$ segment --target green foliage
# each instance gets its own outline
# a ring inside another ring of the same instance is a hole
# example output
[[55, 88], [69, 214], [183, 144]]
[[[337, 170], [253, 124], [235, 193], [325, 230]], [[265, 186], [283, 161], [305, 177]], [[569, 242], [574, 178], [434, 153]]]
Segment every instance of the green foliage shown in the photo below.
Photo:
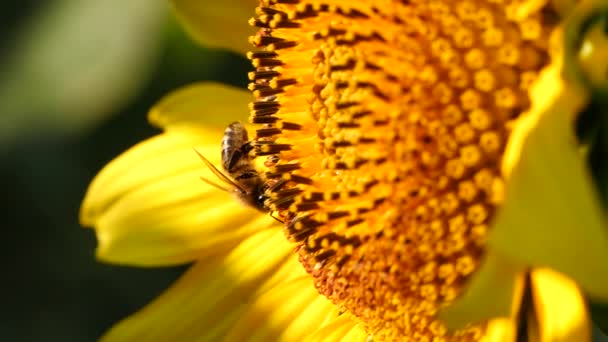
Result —
[[25, 134], [36, 135], [43, 130], [61, 134], [77, 132], [98, 122], [131, 99], [146, 79], [156, 62], [161, 46], [161, 33], [166, 21], [168, 5], [162, 1], [134, 0], [130, 1], [112, 0], [97, 1], [57, 0], [48, 3], [30, 17], [17, 37], [15, 46], [5, 57], [0, 66], [0, 143], [5, 144]]

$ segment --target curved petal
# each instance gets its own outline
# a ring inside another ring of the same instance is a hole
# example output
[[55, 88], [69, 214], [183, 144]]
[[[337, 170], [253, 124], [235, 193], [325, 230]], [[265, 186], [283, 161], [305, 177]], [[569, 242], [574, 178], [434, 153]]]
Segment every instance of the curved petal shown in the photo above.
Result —
[[578, 289], [577, 285], [571, 280], [549, 269], [536, 269], [531, 274], [531, 280], [532, 296], [536, 312], [540, 337], [540, 342], [560, 342], [575, 341], [580, 342], [591, 341], [591, 325], [587, 311], [585, 300]]
[[515, 323], [512, 319], [502, 318], [504, 319], [495, 319], [488, 322], [484, 335], [479, 342], [517, 342], [517, 327]]
[[184, 124], [200, 124], [210, 127], [219, 127], [224, 129], [228, 123], [240, 120], [246, 120], [248, 113], [248, 105], [253, 99], [250, 91], [243, 89], [215, 82], [200, 82], [180, 88], [163, 97], [150, 111], [148, 118], [151, 124], [166, 129], [180, 126]]
[[255, 234], [231, 251], [226, 251], [209, 260], [196, 263], [170, 288], [143, 309], [116, 325], [101, 340], [105, 342], [136, 341], [217, 341], [229, 330], [234, 323], [247, 309], [246, 303], [262, 289], [271, 288], [278, 280], [272, 276], [276, 273], [286, 275], [289, 271], [286, 266], [293, 268], [294, 264], [288, 261], [293, 249], [285, 239], [281, 231], [278, 229], [265, 231]]
[[444, 321], [448, 330], [455, 330], [463, 327], [469, 323], [483, 322], [496, 317], [512, 318], [518, 314], [525, 283], [525, 266], [516, 264], [496, 254], [490, 254], [471, 280], [462, 296], [451, 305], [440, 312], [439, 318]]
[[231, 330], [229, 334], [225, 337], [224, 341], [261, 341], [300, 341], [321, 326], [326, 320], [337, 316], [337, 309], [325, 297], [321, 296], [313, 286], [312, 279], [302, 271], [302, 276], [289, 282], [281, 282], [258, 297], [255, 301], [247, 310], [247, 314], [242, 317]]
[[490, 235], [489, 246], [519, 262], [541, 267], [547, 266], [569, 275], [593, 298], [608, 302], [608, 234], [604, 215], [583, 158], [580, 154], [574, 133], [573, 121], [588, 97], [587, 93], [561, 79], [559, 65], [554, 65], [543, 73], [535, 86], [531, 111], [523, 115], [516, 124], [507, 148], [504, 167], [507, 178], [505, 201], [497, 215], [495, 226]]
[[229, 49], [237, 52], [244, 53], [252, 48], [247, 39], [256, 31], [248, 23], [249, 19], [255, 14], [254, 10], [258, 3], [254, 0], [212, 1], [188, 0], [171, 0], [178, 18], [186, 29], [192, 36], [196, 40], [205, 46]]
[[347, 314], [342, 314], [314, 333], [302, 341], [307, 342], [349, 342], [356, 341], [360, 342], [373, 341], [363, 329]]
[[219, 162], [221, 131], [188, 128], [167, 132], [137, 145], [107, 165], [92, 182], [83, 203], [80, 217], [83, 225], [95, 227], [99, 242], [97, 257], [110, 262], [139, 265], [166, 265], [187, 262], [232, 246], [253, 233], [271, 226], [275, 223], [271, 218], [241, 204], [233, 199], [230, 194], [212, 187], [201, 180], [201, 176], [215, 181], [215, 176], [207, 169], [195, 153], [194, 148], [215, 163]]

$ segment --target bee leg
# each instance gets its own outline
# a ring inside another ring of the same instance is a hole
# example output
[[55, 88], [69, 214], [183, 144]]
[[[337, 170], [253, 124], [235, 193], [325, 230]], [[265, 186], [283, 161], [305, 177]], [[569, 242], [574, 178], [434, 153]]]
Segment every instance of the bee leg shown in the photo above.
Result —
[[283, 220], [276, 216], [275, 215], [279, 213], [272, 211], [271, 211], [269, 212], [270, 216], [271, 217], [277, 221], [283, 224], [284, 222]]

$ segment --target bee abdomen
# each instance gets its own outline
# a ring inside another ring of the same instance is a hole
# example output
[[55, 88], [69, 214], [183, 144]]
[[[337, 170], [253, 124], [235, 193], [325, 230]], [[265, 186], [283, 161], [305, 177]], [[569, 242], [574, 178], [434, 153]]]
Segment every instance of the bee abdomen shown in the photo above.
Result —
[[222, 165], [225, 171], [231, 173], [235, 172], [239, 162], [243, 160], [243, 158], [247, 159], [249, 158], [243, 154], [249, 153], [243, 148], [246, 144], [247, 146], [248, 138], [247, 132], [242, 123], [237, 121], [230, 124], [225, 130], [221, 145], [221, 150]]

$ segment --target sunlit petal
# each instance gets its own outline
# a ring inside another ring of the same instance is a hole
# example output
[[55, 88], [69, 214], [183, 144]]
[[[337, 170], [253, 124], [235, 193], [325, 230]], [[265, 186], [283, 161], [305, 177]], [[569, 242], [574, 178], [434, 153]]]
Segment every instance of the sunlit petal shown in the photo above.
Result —
[[318, 329], [328, 318], [338, 316], [335, 308], [325, 297], [320, 296], [312, 284], [312, 279], [303, 273], [301, 277], [290, 282], [281, 282], [263, 294], [248, 308], [247, 313], [231, 330], [224, 341], [300, 341], [312, 332]]
[[167, 129], [189, 125], [203, 125], [207, 127], [218, 127], [223, 129], [229, 122], [247, 119], [248, 104], [252, 99], [251, 93], [246, 90], [223, 84], [210, 82], [202, 82], [180, 88], [162, 98], [149, 112], [149, 120], [153, 125]]
[[531, 274], [532, 295], [536, 312], [540, 338], [540, 342], [568, 342], [572, 341], [583, 342], [591, 340], [591, 327], [584, 298], [581, 294], [576, 284], [571, 280], [549, 269], [536, 269]]
[[[281, 232], [278, 230], [261, 232], [253, 236], [231, 251], [227, 251], [209, 260], [197, 263], [177, 282], [153, 302], [140, 311], [113, 327], [101, 340], [107, 342], [130, 341], [218, 341], [246, 309], [246, 304], [272, 277], [275, 272], [285, 273], [284, 267], [291, 250], [290, 246], [285, 242]], [[269, 286], [274, 286], [274, 280]]]
[[319, 330], [310, 335], [302, 341], [307, 342], [344, 342], [357, 341], [364, 342], [367, 340], [368, 334], [347, 314], [342, 314]]
[[253, 233], [277, 223], [268, 217], [235, 201], [230, 194], [212, 187], [201, 180], [201, 176], [219, 182], [213, 174], [207, 170], [195, 152], [194, 148], [217, 164], [220, 153], [218, 143], [221, 139], [220, 131], [193, 129], [181, 129], [163, 134], [137, 145], [109, 164], [95, 179], [89, 189], [81, 210], [81, 220], [84, 225], [95, 227], [99, 242], [97, 254], [103, 260], [119, 263], [143, 265], [163, 265], [180, 263], [194, 260], [203, 256], [231, 246]]
[[237, 52], [244, 53], [251, 49], [248, 39], [255, 31], [248, 23], [248, 19], [252, 16], [253, 10], [257, 6], [257, 1], [251, 0], [225, 1], [176, 0], [171, 0], [178, 18], [186, 29], [197, 41], [206, 46], [223, 48], [232, 50]]
[[517, 327], [514, 320], [505, 318], [503, 319], [495, 319], [489, 322], [488, 323], [484, 336], [481, 338], [480, 342], [515, 342], [517, 337]]

